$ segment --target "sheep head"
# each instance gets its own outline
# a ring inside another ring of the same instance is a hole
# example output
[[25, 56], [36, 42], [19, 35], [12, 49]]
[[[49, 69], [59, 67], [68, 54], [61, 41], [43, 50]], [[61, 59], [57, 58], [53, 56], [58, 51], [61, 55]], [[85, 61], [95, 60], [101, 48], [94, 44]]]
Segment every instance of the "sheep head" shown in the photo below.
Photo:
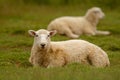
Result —
[[103, 11], [98, 7], [92, 7], [94, 8], [90, 8], [87, 12], [86, 16], [91, 16], [98, 19], [102, 19], [105, 15]]
[[46, 50], [50, 44], [50, 37], [56, 34], [56, 30], [50, 31], [48, 31], [44, 29], [41, 29], [37, 31], [31, 30], [28, 31], [29, 34], [34, 37], [34, 45], [40, 49], [41, 50]]

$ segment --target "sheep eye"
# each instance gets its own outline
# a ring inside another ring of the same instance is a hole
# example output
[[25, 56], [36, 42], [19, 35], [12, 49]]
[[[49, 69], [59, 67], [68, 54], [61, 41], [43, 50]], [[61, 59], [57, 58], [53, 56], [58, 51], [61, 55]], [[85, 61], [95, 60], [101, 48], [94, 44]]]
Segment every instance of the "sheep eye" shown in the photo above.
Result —
[[38, 35], [35, 35], [35, 37], [38, 37]]
[[50, 35], [47, 36], [50, 37]]

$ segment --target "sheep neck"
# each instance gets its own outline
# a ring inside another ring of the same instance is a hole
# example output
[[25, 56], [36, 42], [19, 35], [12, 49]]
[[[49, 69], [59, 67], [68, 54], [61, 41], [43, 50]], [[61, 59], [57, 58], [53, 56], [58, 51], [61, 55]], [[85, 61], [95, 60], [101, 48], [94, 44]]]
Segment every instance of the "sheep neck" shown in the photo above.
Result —
[[92, 26], [96, 27], [98, 23], [99, 19], [92, 15], [88, 14], [85, 15], [86, 20], [88, 20], [92, 25]]
[[47, 67], [50, 61], [50, 56], [49, 52], [50, 48], [49, 48], [42, 50], [36, 45], [33, 45], [32, 52], [32, 53], [36, 53], [35, 54], [39, 61], [38, 61], [40, 65], [40, 66]]
[[[57, 61], [62, 60], [63, 60], [63, 63], [60, 65], [65, 66], [63, 65], [67, 64], [68, 60], [67, 61], [68, 55], [66, 55], [62, 48], [56, 47], [54, 47], [51, 43], [48, 48], [46, 49], [48, 50], [40, 50], [38, 47], [34, 46], [33, 45], [33, 50], [36, 52], [34, 52], [37, 57], [38, 57], [40, 66], [47, 67], [50, 63], [50, 62], [56, 60], [54, 61], [59, 60]], [[62, 55], [61, 56], [61, 54], [62, 54]], [[67, 57], [67, 58], [66, 59], [66, 57]], [[53, 60], [53, 59], [54, 59], [55, 60]]]

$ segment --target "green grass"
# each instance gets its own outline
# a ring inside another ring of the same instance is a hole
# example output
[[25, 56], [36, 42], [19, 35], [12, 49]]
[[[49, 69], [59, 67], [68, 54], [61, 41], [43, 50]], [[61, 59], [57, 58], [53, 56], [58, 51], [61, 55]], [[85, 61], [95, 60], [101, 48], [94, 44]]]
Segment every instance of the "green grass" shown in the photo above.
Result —
[[[76, 6], [67, 6], [59, 7], [47, 6], [27, 5], [18, 6], [16, 5], [12, 5], [10, 6], [6, 6], [0, 7], [0, 80], [120, 80], [120, 75], [119, 77], [120, 71], [120, 19], [119, 10], [112, 10], [104, 8], [104, 13], [105, 11], [106, 17], [102, 20], [101, 20], [98, 26], [99, 31], [100, 30], [107, 30], [111, 31], [111, 35], [107, 36], [86, 36], [82, 35], [79, 39], [83, 39], [93, 43], [99, 46], [107, 52], [110, 59], [111, 65], [110, 67], [106, 68], [96, 68], [91, 66], [76, 64], [71, 64], [64, 67], [50, 68], [51, 69], [41, 68], [33, 68], [31, 64], [27, 61], [30, 55], [30, 51], [33, 43], [33, 38], [29, 36], [27, 30], [32, 29], [37, 30], [41, 28], [46, 28], [50, 21], [57, 17], [68, 15], [71, 16], [77, 16], [82, 15], [86, 12], [87, 8], [83, 8]], [[52, 40], [58, 41], [70, 39], [64, 36], [57, 35], [52, 38]]]

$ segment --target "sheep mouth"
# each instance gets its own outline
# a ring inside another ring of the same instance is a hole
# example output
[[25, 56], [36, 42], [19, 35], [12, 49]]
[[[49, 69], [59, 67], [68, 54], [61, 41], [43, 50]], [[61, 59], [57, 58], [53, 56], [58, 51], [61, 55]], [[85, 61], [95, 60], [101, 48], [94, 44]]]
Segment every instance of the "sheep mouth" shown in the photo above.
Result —
[[42, 49], [46, 48], [44, 47], [46, 46], [41, 46]]

